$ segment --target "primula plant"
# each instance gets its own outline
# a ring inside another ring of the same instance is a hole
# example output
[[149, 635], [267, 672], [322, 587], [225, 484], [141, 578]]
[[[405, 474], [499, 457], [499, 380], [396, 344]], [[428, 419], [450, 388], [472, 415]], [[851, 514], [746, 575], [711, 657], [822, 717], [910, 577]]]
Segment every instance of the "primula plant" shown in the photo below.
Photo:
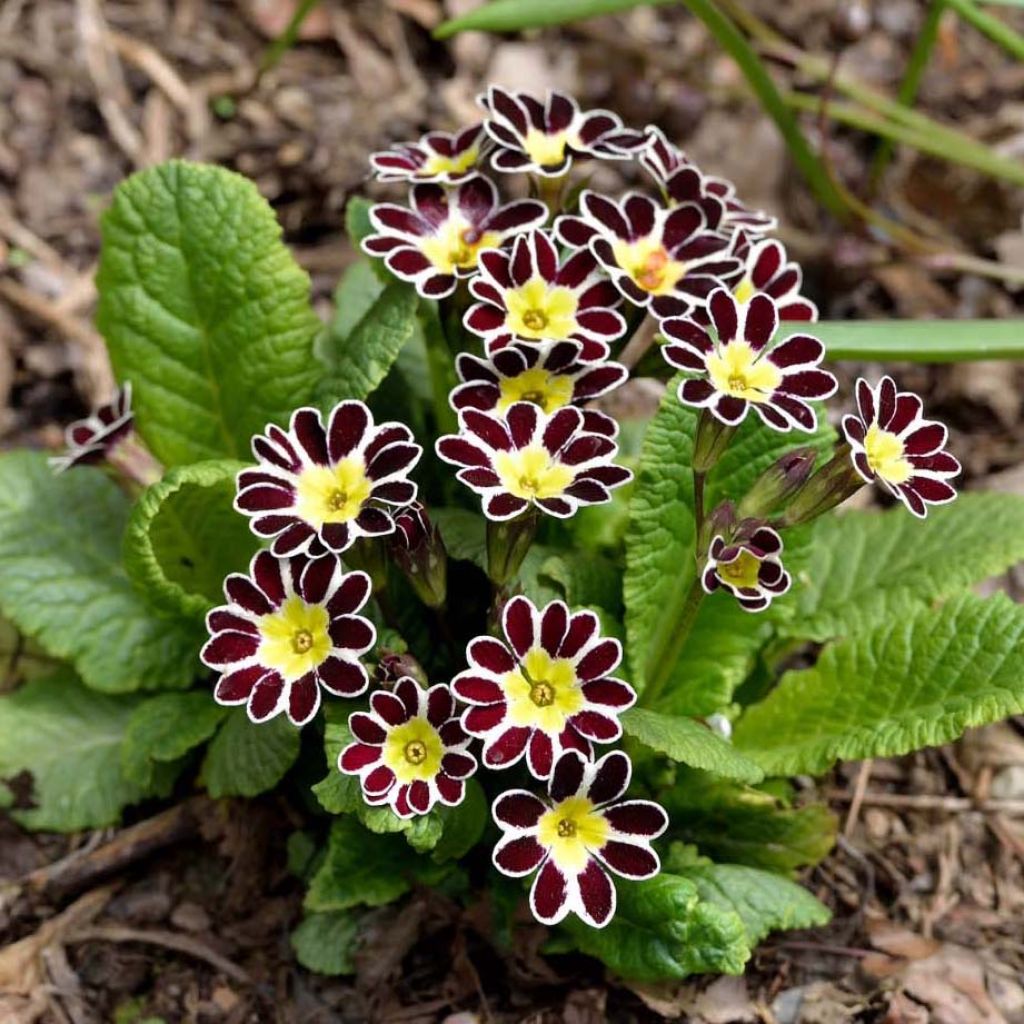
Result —
[[[769, 930], [822, 924], [828, 912], [796, 879], [832, 847], [834, 818], [788, 780], [827, 773], [838, 759], [900, 754], [1024, 710], [1024, 612], [1001, 594], [982, 599], [971, 586], [1024, 557], [1024, 503], [1011, 495], [955, 494], [959, 466], [944, 428], [887, 375], [838, 388], [800, 269], [775, 237], [771, 213], [748, 208], [724, 178], [708, 176], [653, 126], [641, 130], [556, 92], [537, 97], [493, 87], [480, 99], [481, 123], [399, 144], [370, 158], [380, 201], [350, 200], [347, 227], [362, 256], [342, 276], [329, 325], [312, 313], [308, 281], [285, 248], [272, 213], [247, 181], [219, 168], [175, 162], [141, 172], [119, 187], [104, 218], [98, 318], [121, 389], [108, 406], [68, 428], [66, 453], [52, 460], [24, 450], [0, 458], [0, 611], [39, 655], [0, 702], [0, 775], [32, 777], [10, 812], [29, 827], [69, 831], [115, 823], [127, 806], [203, 787], [214, 797], [249, 797], [274, 789], [295, 809], [292, 866], [307, 884], [306, 916], [293, 935], [299, 960], [325, 973], [350, 971], [367, 909], [404, 901], [413, 887], [434, 887], [465, 906], [487, 905], [491, 941], [507, 944], [530, 917], [550, 927], [548, 952], [585, 951], [624, 977], [650, 981], [709, 971], [738, 972]], [[613, 396], [633, 375], [659, 380], [663, 396], [654, 415], [612, 413], [642, 406]], [[587, 186], [596, 161], [607, 162], [632, 188], [609, 196]], [[845, 511], [838, 506], [868, 486], [884, 511]]]

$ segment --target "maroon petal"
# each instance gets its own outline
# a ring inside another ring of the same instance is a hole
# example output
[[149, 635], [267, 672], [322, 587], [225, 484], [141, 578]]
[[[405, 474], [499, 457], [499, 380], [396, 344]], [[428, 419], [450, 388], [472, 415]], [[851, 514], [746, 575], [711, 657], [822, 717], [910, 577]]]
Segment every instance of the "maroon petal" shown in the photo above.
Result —
[[708, 302], [708, 309], [717, 331], [720, 342], [727, 343], [736, 338], [738, 330], [738, 308], [735, 299], [724, 289], [719, 289], [710, 296]]
[[389, 791], [396, 781], [395, 773], [385, 765], [380, 765], [365, 776], [362, 783], [364, 791], [367, 795], [380, 795]]
[[350, 774], [358, 774], [365, 768], [377, 762], [381, 756], [381, 747], [359, 743], [352, 743], [344, 748], [339, 759], [339, 768], [342, 772]]
[[309, 605], [321, 604], [325, 599], [339, 569], [339, 563], [337, 557], [331, 553], [322, 557], [310, 559], [302, 570], [297, 589], [299, 596]]
[[494, 801], [492, 812], [495, 822], [508, 829], [520, 830], [534, 828], [547, 808], [537, 796], [525, 790], [512, 790], [502, 794]]
[[372, 418], [368, 409], [361, 401], [345, 401], [338, 404], [331, 413], [328, 428], [328, 451], [331, 461], [336, 462], [348, 455], [357, 447], [372, 422]]
[[229, 666], [253, 656], [259, 647], [259, 638], [248, 633], [226, 632], [212, 637], [203, 648], [200, 656], [203, 663], [211, 667]]
[[477, 769], [477, 762], [472, 755], [462, 752], [448, 752], [442, 757], [441, 768], [445, 774], [454, 779], [465, 779], [472, 775]]
[[374, 713], [390, 726], [396, 726], [406, 722], [408, 715], [403, 702], [394, 694], [387, 691], [378, 690], [371, 694], [370, 701], [371, 707]]
[[769, 357], [772, 363], [781, 368], [805, 365], [814, 365], [821, 361], [824, 355], [824, 347], [818, 339], [808, 335], [794, 335], [771, 350]]
[[502, 699], [503, 702], [471, 707], [463, 715], [462, 724], [465, 731], [472, 735], [484, 737], [502, 723], [505, 717], [507, 709], [506, 703]]
[[611, 742], [621, 737], [622, 729], [618, 719], [597, 710], [583, 710], [572, 717], [572, 725], [580, 734], [589, 739], [602, 743]]
[[917, 456], [929, 455], [939, 450], [947, 441], [947, 430], [943, 424], [934, 422], [924, 424], [908, 434], [904, 439], [905, 454]]
[[531, 910], [536, 918], [542, 923], [552, 925], [563, 919], [568, 911], [568, 880], [550, 858], [543, 864], [534, 881], [530, 895]]
[[527, 754], [527, 759], [530, 772], [535, 778], [544, 779], [549, 777], [552, 770], [554, 755], [553, 745], [550, 737], [539, 730], [535, 730], [530, 738]]
[[430, 789], [426, 782], [422, 780], [416, 780], [409, 786], [407, 798], [412, 810], [419, 814], [425, 814], [430, 808], [431, 802], [431, 796]]
[[503, 613], [503, 627], [505, 635], [517, 657], [523, 658], [534, 644], [535, 636], [534, 607], [525, 597], [516, 596], [506, 603]]
[[290, 424], [292, 433], [311, 461], [320, 465], [327, 465], [329, 461], [328, 456], [326, 436], [320, 414], [317, 410], [310, 408], [302, 408], [293, 413]]
[[[518, 761], [522, 756], [526, 748], [531, 731], [528, 727], [510, 727], [489, 739], [483, 750], [483, 762], [488, 768], [500, 769], [510, 766]], [[482, 708], [472, 708], [469, 712], [486, 710]]]
[[638, 879], [650, 878], [657, 874], [660, 868], [659, 858], [648, 848], [613, 840], [605, 844], [598, 853], [599, 857], [612, 871], [627, 878]]
[[268, 614], [274, 611], [275, 605], [270, 602], [264, 592], [259, 588], [247, 577], [240, 574], [232, 574], [226, 578], [224, 586], [226, 597], [234, 604], [254, 615], [260, 616]]
[[464, 673], [452, 679], [452, 688], [457, 697], [465, 702], [480, 705], [492, 704], [505, 700], [505, 695], [501, 687], [496, 681], [468, 673]]
[[553, 658], [557, 656], [569, 624], [569, 610], [562, 601], [553, 601], [544, 608], [540, 615], [540, 644]]
[[265, 675], [256, 685], [253, 690], [248, 703], [248, 712], [250, 719], [256, 722], [262, 722], [278, 713], [280, 701], [284, 688], [284, 683], [280, 675], [274, 671]]
[[348, 724], [350, 733], [358, 740], [370, 745], [382, 745], [388, 733], [375, 717], [365, 712], [354, 712], [349, 717]]
[[470, 642], [467, 649], [467, 658], [489, 672], [500, 675], [513, 671], [516, 666], [515, 660], [505, 645], [499, 641], [489, 637], [479, 637]]
[[616, 896], [614, 887], [608, 874], [595, 859], [591, 858], [583, 871], [577, 878], [584, 919], [593, 926], [600, 928], [607, 924], [613, 915], [616, 907]]
[[594, 613], [587, 611], [581, 611], [573, 614], [570, 620], [569, 627], [560, 647], [559, 656], [565, 658], [574, 658], [578, 653], [597, 633], [599, 629], [599, 621]]
[[363, 608], [369, 598], [372, 584], [368, 575], [360, 571], [354, 571], [344, 575], [339, 587], [329, 601], [327, 607], [332, 618], [345, 614], [352, 614]]
[[622, 835], [644, 837], [651, 840], [662, 834], [668, 826], [668, 819], [664, 810], [658, 805], [648, 801], [637, 800], [623, 802], [604, 810], [604, 816], [613, 829]]
[[345, 697], [357, 696], [365, 691], [369, 684], [368, 672], [361, 664], [334, 657], [329, 657], [319, 665], [316, 671], [317, 677], [321, 685], [332, 694]]
[[619, 799], [629, 786], [631, 775], [631, 765], [628, 756], [621, 751], [616, 750], [605, 755], [598, 763], [587, 794], [594, 803], [599, 805]]
[[289, 688], [287, 713], [290, 720], [297, 726], [302, 726], [312, 719], [319, 707], [320, 701], [320, 694], [315, 675], [311, 672], [299, 679], [293, 682]]
[[831, 373], [821, 370], [813, 369], [799, 371], [787, 374], [783, 377], [778, 389], [780, 392], [791, 394], [810, 399], [822, 399], [831, 395], [837, 390], [837, 381]]
[[617, 640], [609, 638], [599, 641], [585, 654], [576, 667], [577, 673], [583, 681], [588, 681], [603, 677], [614, 670], [620, 663], [622, 654], [621, 646]]
[[591, 704], [622, 710], [632, 706], [636, 699], [636, 694], [632, 687], [617, 679], [605, 678], [586, 683], [581, 687], [586, 700]]
[[554, 802], [558, 803], [579, 793], [583, 785], [586, 767], [586, 762], [577, 750], [569, 750], [562, 753], [555, 762], [552, 772], [549, 787], [549, 795]]
[[537, 868], [547, 853], [533, 836], [521, 836], [504, 839], [494, 848], [493, 861], [498, 869], [507, 875], [518, 877], [528, 874]]
[[244, 703], [248, 698], [257, 682], [265, 673], [264, 667], [259, 665], [253, 665], [246, 668], [225, 674], [218, 680], [214, 692], [214, 698], [218, 703], [229, 705]]
[[767, 295], [757, 294], [751, 298], [747, 306], [744, 332], [747, 340], [755, 350], [760, 350], [769, 342], [776, 332], [778, 324], [778, 317], [775, 304]]
[[427, 705], [426, 716], [429, 722], [436, 727], [440, 727], [454, 715], [454, 702], [450, 688], [442, 683], [430, 688], [427, 695]]

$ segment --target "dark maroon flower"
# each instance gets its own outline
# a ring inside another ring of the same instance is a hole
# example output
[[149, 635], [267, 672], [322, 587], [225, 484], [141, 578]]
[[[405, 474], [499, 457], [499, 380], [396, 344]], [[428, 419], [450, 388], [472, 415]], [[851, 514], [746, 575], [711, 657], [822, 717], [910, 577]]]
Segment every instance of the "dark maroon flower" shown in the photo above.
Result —
[[361, 537], [373, 537], [391, 533], [395, 526], [390, 508], [406, 506], [416, 498], [417, 485], [406, 478], [423, 453], [407, 426], [393, 421], [375, 425], [370, 409], [360, 401], [343, 401], [332, 410], [326, 429], [319, 411], [306, 406], [293, 413], [288, 431], [269, 424], [265, 435], [256, 435], [252, 447], [260, 466], [238, 473], [235, 509], [252, 518], [252, 531], [262, 538], [273, 538], [272, 551], [281, 556], [308, 550], [316, 537], [330, 551], [343, 552]]
[[735, 537], [729, 543], [720, 535], [716, 535], [711, 542], [702, 579], [703, 588], [708, 594], [723, 586], [735, 596], [744, 610], [754, 612], [765, 610], [773, 598], [785, 593], [791, 585], [791, 577], [783, 568], [781, 557], [783, 544], [778, 532], [754, 522], [741, 523]]
[[359, 615], [370, 595], [370, 579], [362, 572], [343, 573], [339, 560], [333, 554], [314, 559], [301, 555], [281, 559], [264, 550], [253, 558], [248, 575], [234, 573], [225, 579], [224, 590], [228, 603], [211, 611], [206, 619], [211, 638], [200, 653], [203, 663], [221, 673], [213, 693], [217, 702], [226, 705], [246, 704], [250, 720], [261, 723], [283, 712], [298, 727], [312, 719], [321, 704], [320, 688], [335, 696], [354, 697], [366, 691], [369, 675], [358, 658], [372, 648], [377, 635], [371, 621]]
[[646, 800], [622, 800], [631, 779], [631, 764], [626, 754], [613, 750], [595, 763], [588, 763], [577, 751], [569, 750], [558, 759], [551, 776], [547, 801], [526, 790], [510, 790], [497, 797], [491, 815], [504, 834], [494, 849], [492, 861], [501, 873], [517, 878], [537, 871], [530, 893], [530, 907], [537, 920], [550, 926], [562, 921], [570, 911], [595, 928], [605, 927], [616, 912], [616, 891], [609, 873], [636, 880], [651, 878], [660, 871], [660, 860], [650, 844], [667, 830], [669, 820], [662, 806]]
[[458, 279], [475, 272], [481, 251], [498, 247], [510, 236], [540, 225], [547, 219], [547, 208], [538, 200], [524, 199], [501, 206], [495, 184], [485, 177], [477, 174], [463, 180], [450, 192], [437, 183], [417, 183], [411, 189], [411, 209], [390, 203], [378, 204], [370, 210], [370, 219], [377, 232], [363, 240], [362, 249], [372, 256], [384, 258], [387, 266], [397, 277], [412, 282], [421, 296], [436, 299], [453, 293]]
[[391, 149], [372, 154], [370, 162], [378, 180], [386, 182], [398, 181], [456, 183], [473, 174], [484, 151], [486, 139], [481, 122], [451, 134], [437, 131], [428, 132], [417, 141], [395, 144]]
[[885, 376], [873, 390], [864, 378], [857, 381], [856, 396], [859, 415], [845, 416], [841, 427], [852, 450], [851, 455], [856, 472], [867, 482], [878, 480], [916, 516], [925, 518], [928, 504], [944, 504], [954, 500], [957, 491], [948, 481], [960, 473], [961, 467], [957, 459], [944, 450], [948, 437], [947, 428], [939, 422], [923, 419], [921, 399], [913, 393], [899, 391], [891, 377]]
[[776, 239], [757, 239], [745, 231], [737, 231], [732, 251], [744, 264], [738, 276], [727, 283], [738, 302], [745, 303], [757, 293], [766, 294], [775, 301], [779, 319], [783, 322], [813, 322], [818, 320], [818, 310], [815, 304], [801, 294], [803, 279], [801, 267], [788, 259], [785, 247]]
[[617, 115], [605, 110], [581, 112], [575, 99], [563, 93], [549, 90], [543, 103], [527, 93], [509, 91], [493, 85], [477, 99], [489, 115], [485, 123], [486, 132], [499, 148], [492, 158], [493, 169], [504, 172], [528, 171], [556, 178], [567, 173], [574, 158], [587, 156], [605, 159], [630, 159], [643, 151], [649, 143], [643, 132], [625, 128]]
[[54, 472], [62, 472], [74, 466], [98, 463], [122, 440], [132, 432], [133, 414], [131, 408], [131, 383], [126, 381], [109, 402], [101, 406], [87, 418], [73, 422], [65, 429], [66, 454], [50, 458], [49, 463]]
[[635, 702], [636, 692], [626, 683], [611, 676], [621, 661], [621, 645], [617, 640], [601, 636], [597, 616], [588, 610], [571, 614], [565, 604], [557, 600], [538, 610], [526, 597], [516, 596], [505, 605], [502, 618], [505, 641], [483, 636], [473, 640], [466, 649], [470, 667], [452, 680], [454, 694], [471, 706], [461, 720], [467, 732], [484, 740], [483, 764], [490, 769], [508, 768], [526, 755], [530, 771], [536, 778], [547, 778], [562, 750], [574, 749], [591, 758], [593, 742], [610, 743], [622, 736], [619, 715]]
[[684, 404], [709, 409], [716, 418], [729, 426], [741, 423], [752, 406], [767, 425], [782, 432], [795, 428], [809, 433], [816, 429], [816, 414], [809, 401], [825, 399], [836, 391], [836, 378], [818, 367], [825, 354], [821, 341], [808, 335], [794, 335], [772, 347], [778, 326], [778, 314], [774, 301], [765, 294], [754, 295], [747, 303], [740, 303], [722, 287], [712, 294], [707, 305], [712, 326], [706, 328], [688, 318], [669, 318], [660, 325], [667, 342], [661, 350], [669, 365], [693, 375], [680, 384], [678, 394]]
[[428, 813], [437, 802], [451, 807], [460, 804], [465, 796], [465, 782], [477, 769], [476, 759], [468, 750], [470, 740], [459, 723], [450, 687], [442, 683], [425, 690], [410, 677], [399, 679], [393, 692], [378, 690], [371, 695], [369, 712], [354, 712], [349, 717], [349, 729], [355, 740], [341, 752], [338, 765], [341, 772], [359, 777], [365, 800], [370, 805], [388, 804], [399, 818], [407, 818]]

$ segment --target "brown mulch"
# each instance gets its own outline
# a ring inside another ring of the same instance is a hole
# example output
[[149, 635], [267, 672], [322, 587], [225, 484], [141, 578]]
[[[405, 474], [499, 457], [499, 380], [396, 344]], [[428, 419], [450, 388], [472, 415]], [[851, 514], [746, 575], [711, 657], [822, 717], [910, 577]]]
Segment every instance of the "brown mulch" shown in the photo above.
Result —
[[[843, 835], [835, 851], [805, 882], [836, 912], [829, 928], [769, 938], [741, 979], [700, 979], [656, 990], [625, 987], [584, 957], [539, 958], [539, 933], [525, 931], [514, 951], [494, 947], [486, 937], [486, 908], [461, 909], [436, 895], [420, 892], [399, 919], [386, 909], [373, 919], [355, 979], [324, 979], [296, 967], [288, 936], [300, 916], [301, 886], [286, 868], [284, 841], [296, 818], [285, 797], [218, 805], [197, 796], [183, 817], [143, 807], [124, 830], [73, 837], [31, 836], [0, 818], [0, 986], [1, 1024], [178, 1022], [495, 1021], [572, 1022], [689, 1019], [697, 1022], [1014, 1024], [1024, 1020], [1024, 727], [1018, 721], [974, 732], [955, 745], [901, 759], [846, 765], [817, 787], [841, 817]], [[108, 395], [112, 378], [92, 317], [99, 214], [117, 182], [134, 170], [174, 155], [221, 163], [250, 176], [273, 204], [325, 315], [333, 285], [352, 256], [341, 225], [347, 197], [366, 190], [366, 155], [380, 145], [474, 117], [473, 96], [488, 79], [526, 87], [561, 86], [636, 123], [658, 122], [710, 172], [734, 178], [743, 197], [781, 213], [785, 241], [806, 266], [809, 286], [825, 317], [1020, 317], [1024, 295], [988, 275], [932, 270], [876, 232], [840, 227], [823, 217], [789, 162], [774, 128], [747, 96], [737, 69], [682, 10], [664, 7], [506, 40], [468, 34], [441, 45], [428, 32], [441, 17], [472, 6], [472, 0], [324, 1], [299, 44], [261, 75], [259, 58], [281, 23], [285, 0], [0, 0], [0, 445], [59, 446], [62, 426]], [[938, 161], [899, 151], [875, 201], [877, 208], [973, 257], [1024, 265], [1024, 198], [1019, 191]], [[1023, 489], [1022, 367], [980, 363], [953, 367], [899, 367], [904, 385], [928, 393], [929, 407], [948, 421], [970, 485]], [[975, 32], [948, 17], [921, 93], [921, 108], [1014, 156], [1024, 155], [1023, 68]], [[818, 53], [842, 54], [841, 68], [893, 92], [921, 22], [924, 4], [903, 0], [779, 4], [748, 4], [789, 38]], [[872, 145], [864, 136], [832, 127], [825, 143], [831, 165], [854, 192], [866, 196]], [[843, 366], [844, 384], [864, 366]]]

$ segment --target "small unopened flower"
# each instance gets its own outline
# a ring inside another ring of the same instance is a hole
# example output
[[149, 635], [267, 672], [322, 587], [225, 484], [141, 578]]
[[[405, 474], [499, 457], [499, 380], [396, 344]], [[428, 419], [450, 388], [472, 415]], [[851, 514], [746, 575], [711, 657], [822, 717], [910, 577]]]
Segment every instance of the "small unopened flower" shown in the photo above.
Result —
[[617, 115], [605, 110], [581, 112], [575, 99], [563, 93], [549, 90], [543, 103], [527, 93], [510, 91], [492, 85], [478, 100], [489, 115], [485, 123], [486, 131], [499, 148], [492, 158], [493, 169], [505, 172], [528, 171], [556, 178], [567, 173], [574, 158], [586, 156], [608, 159], [629, 159], [647, 147], [648, 141], [642, 132], [625, 128]]
[[131, 383], [127, 382], [115, 394], [113, 398], [86, 418], [71, 423], [65, 430], [65, 441], [67, 450], [63, 455], [52, 457], [48, 462], [55, 472], [61, 472], [78, 465], [94, 464], [102, 461], [113, 448], [131, 433], [133, 424], [133, 415], [131, 407]]
[[891, 377], [885, 376], [873, 390], [864, 378], [857, 381], [856, 392], [858, 415], [845, 416], [841, 425], [852, 450], [851, 455], [856, 472], [867, 482], [878, 480], [916, 516], [925, 518], [928, 504], [944, 504], [953, 501], [957, 493], [949, 481], [960, 473], [961, 467], [957, 459], [944, 450], [948, 437], [948, 430], [942, 423], [923, 419], [921, 398], [911, 392], [899, 391]]
[[618, 202], [588, 190], [580, 198], [581, 215], [560, 216], [555, 230], [562, 243], [574, 248], [589, 247], [625, 297], [637, 306], [648, 306], [657, 317], [683, 315], [695, 304], [703, 303], [722, 278], [739, 270], [741, 262], [729, 253], [730, 238], [709, 228], [704, 212], [693, 202], [667, 210], [648, 197], [632, 192]]
[[794, 428], [811, 433], [816, 427], [816, 414], [809, 401], [824, 399], [834, 393], [838, 384], [832, 375], [818, 367], [825, 354], [821, 341], [808, 335], [795, 335], [772, 346], [780, 322], [774, 301], [765, 294], [754, 295], [747, 303], [740, 303], [722, 287], [712, 294], [707, 305], [711, 324], [707, 329], [689, 318], [669, 318], [660, 325], [667, 340], [661, 351], [669, 365], [693, 375], [681, 383], [678, 393], [683, 404], [709, 409], [718, 420], [728, 425], [740, 424], [752, 407], [768, 426], [784, 432]]
[[341, 772], [359, 777], [365, 800], [370, 805], [388, 804], [400, 818], [426, 814], [437, 802], [451, 807], [460, 804], [465, 796], [465, 782], [477, 769], [476, 759], [468, 750], [470, 739], [460, 725], [451, 691], [446, 684], [438, 684], [427, 690], [410, 677], [399, 680], [392, 692], [379, 690], [370, 695], [370, 711], [352, 713], [349, 718], [349, 729], [355, 740], [341, 751], [338, 764]]
[[818, 320], [818, 310], [815, 304], [801, 294], [803, 279], [802, 270], [798, 263], [789, 261], [783, 244], [775, 239], [758, 239], [745, 231], [738, 231], [731, 251], [744, 262], [739, 276], [729, 283], [734, 297], [741, 303], [748, 302], [756, 293], [765, 293], [775, 301], [779, 320], [785, 322], [799, 321], [812, 322]]
[[362, 572], [343, 573], [339, 560], [333, 555], [312, 559], [300, 554], [282, 560], [263, 550], [253, 558], [248, 575], [234, 573], [225, 579], [224, 590], [228, 603], [211, 611], [206, 619], [211, 638], [200, 653], [203, 663], [221, 673], [214, 690], [216, 702], [226, 705], [246, 704], [250, 720], [261, 723], [283, 712], [298, 727], [312, 719], [320, 706], [321, 688], [333, 696], [354, 697], [366, 691], [369, 675], [359, 659], [373, 646], [377, 635], [371, 621], [359, 615], [370, 595], [370, 579]]
[[423, 454], [407, 426], [394, 421], [375, 425], [370, 409], [360, 401], [343, 401], [334, 408], [325, 427], [319, 410], [305, 406], [293, 413], [288, 431], [269, 424], [265, 435], [256, 435], [251, 446], [260, 466], [238, 473], [235, 509], [252, 518], [252, 531], [262, 538], [273, 538], [272, 551], [281, 556], [309, 549], [315, 538], [330, 551], [343, 552], [358, 538], [386, 535], [394, 529], [391, 508], [406, 506], [416, 498], [417, 487], [407, 476]]
[[613, 308], [622, 301], [617, 289], [600, 269], [596, 260], [588, 251], [577, 251], [560, 264], [558, 252], [548, 232], [534, 231], [518, 236], [511, 249], [481, 252], [478, 275], [470, 282], [470, 291], [478, 301], [466, 312], [465, 326], [484, 339], [491, 354], [517, 340], [542, 345], [552, 341], [579, 340], [582, 346], [581, 358], [590, 362], [608, 357], [608, 343], [624, 335], [627, 323]]
[[[457, 357], [456, 366], [462, 383], [451, 392], [451, 405], [458, 411], [468, 409], [505, 414], [517, 401], [531, 402], [548, 414], [568, 405], [582, 405], [616, 388], [628, 378], [627, 368], [616, 362], [581, 362], [579, 342], [562, 341], [546, 347], [517, 343], [501, 349], [485, 360], [464, 352]], [[615, 436], [618, 426], [612, 418], [596, 410], [584, 409], [583, 430]]]
[[435, 299], [445, 297], [454, 291], [458, 278], [468, 276], [476, 270], [481, 251], [499, 246], [512, 234], [539, 226], [547, 217], [547, 208], [537, 200], [523, 199], [500, 206], [496, 186], [487, 177], [477, 174], [463, 180], [450, 192], [437, 183], [417, 183], [411, 189], [411, 209], [390, 203], [378, 204], [370, 210], [370, 219], [377, 232], [363, 240], [362, 247], [370, 255], [384, 258], [387, 266], [397, 277], [412, 282], [421, 296]]
[[606, 743], [619, 739], [623, 730], [618, 716], [636, 701], [633, 687], [611, 675], [621, 663], [621, 645], [613, 638], [601, 637], [598, 617], [588, 610], [571, 614], [565, 604], [557, 600], [539, 609], [526, 598], [518, 595], [505, 604], [502, 617], [504, 640], [480, 636], [466, 648], [470, 667], [451, 682], [454, 693], [470, 707], [463, 716], [465, 731], [484, 740], [483, 761], [488, 768], [508, 768], [526, 755], [528, 767], [536, 778], [547, 778], [562, 750], [573, 749], [591, 758], [593, 742]]
[[456, 183], [472, 174], [482, 155], [486, 140], [481, 122], [451, 134], [438, 131], [429, 132], [415, 142], [399, 143], [388, 150], [371, 154], [370, 162], [378, 180], [386, 182], [398, 181]]
[[390, 549], [392, 556], [420, 598], [430, 607], [439, 607], [445, 602], [447, 583], [447, 553], [437, 526], [431, 522], [425, 507], [419, 502], [414, 502], [394, 514], [395, 531], [391, 539]]
[[483, 513], [491, 520], [510, 520], [534, 506], [553, 516], [566, 519], [576, 513], [578, 506], [610, 502], [610, 490], [633, 479], [631, 471], [612, 462], [618, 450], [616, 442], [608, 436], [585, 431], [583, 411], [568, 405], [548, 416], [530, 402], [515, 402], [504, 417], [468, 409], [460, 412], [460, 434], [440, 437], [435, 449], [442, 460], [461, 467], [456, 477], [483, 497]]
[[735, 596], [744, 610], [754, 612], [765, 610], [773, 598], [785, 593], [790, 588], [791, 578], [782, 566], [781, 555], [783, 544], [779, 534], [771, 528], [754, 523], [747, 528], [741, 523], [737, 534], [729, 543], [720, 534], [714, 537], [709, 548], [707, 561], [702, 578], [703, 589], [709, 594], [722, 586]]
[[552, 773], [546, 801], [525, 790], [509, 790], [495, 800], [491, 815], [504, 834], [494, 849], [492, 861], [501, 873], [517, 878], [538, 870], [530, 892], [530, 908], [537, 920], [549, 926], [558, 923], [571, 912], [593, 927], [602, 928], [613, 918], [616, 906], [616, 890], [609, 873], [636, 880], [654, 877], [660, 869], [660, 860], [650, 844], [667, 830], [668, 818], [662, 806], [646, 800], [622, 800], [631, 779], [631, 763], [622, 751], [612, 751], [589, 765], [577, 751], [568, 751], [560, 757]]

